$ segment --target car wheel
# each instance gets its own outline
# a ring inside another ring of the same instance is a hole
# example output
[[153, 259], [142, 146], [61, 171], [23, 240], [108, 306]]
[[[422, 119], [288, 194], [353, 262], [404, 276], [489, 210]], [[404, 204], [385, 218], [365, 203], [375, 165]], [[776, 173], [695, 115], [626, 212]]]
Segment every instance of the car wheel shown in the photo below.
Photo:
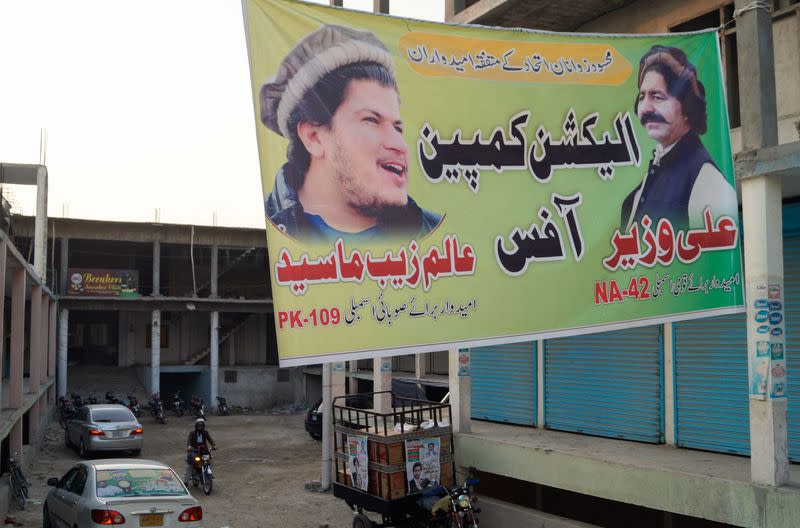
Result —
[[89, 456], [89, 452], [86, 448], [84, 440], [81, 438], [79, 445], [79, 456], [82, 458], [87, 459]]
[[51, 520], [48, 507], [46, 503], [43, 508], [43, 528], [52, 528], [53, 526], [52, 520]]

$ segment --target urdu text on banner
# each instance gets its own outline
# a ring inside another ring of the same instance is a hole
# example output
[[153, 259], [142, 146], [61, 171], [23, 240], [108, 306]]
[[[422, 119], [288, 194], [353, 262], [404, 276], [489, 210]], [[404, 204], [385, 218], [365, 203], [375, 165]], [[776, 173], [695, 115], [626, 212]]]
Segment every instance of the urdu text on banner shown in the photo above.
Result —
[[287, 366], [533, 340], [618, 329], [743, 311], [740, 227], [718, 40], [714, 31], [685, 34], [620, 36], [547, 33], [422, 22], [284, 0], [244, 0], [278, 347], [281, 366]]

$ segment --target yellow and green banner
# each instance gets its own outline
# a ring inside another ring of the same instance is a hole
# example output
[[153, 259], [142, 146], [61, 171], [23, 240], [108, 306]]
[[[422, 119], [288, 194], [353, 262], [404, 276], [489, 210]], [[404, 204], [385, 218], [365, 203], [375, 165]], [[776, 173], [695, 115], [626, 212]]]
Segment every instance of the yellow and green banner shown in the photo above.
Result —
[[740, 229], [723, 80], [716, 32], [637, 36], [562, 34], [429, 23], [284, 0], [244, 0], [280, 364], [286, 366], [550, 338], [743, 311]]

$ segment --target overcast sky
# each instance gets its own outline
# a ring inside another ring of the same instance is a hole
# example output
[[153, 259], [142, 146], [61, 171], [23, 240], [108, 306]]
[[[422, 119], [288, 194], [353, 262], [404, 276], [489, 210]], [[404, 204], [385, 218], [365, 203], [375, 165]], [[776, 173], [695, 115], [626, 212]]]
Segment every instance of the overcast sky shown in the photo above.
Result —
[[[39, 163], [40, 128], [48, 130], [49, 216], [152, 222], [159, 207], [161, 222], [212, 225], [215, 214], [217, 226], [263, 227], [263, 210], [248, 67], [240, 0], [140, 0], [132, 3], [115, 0], [2, 0], [0, 10], [0, 162]], [[391, 14], [438, 21], [444, 20], [444, 0], [393, 0]], [[16, 213], [33, 214], [33, 189], [16, 186], [10, 189]], [[371, 10], [372, 0], [343, 0], [346, 8]]]

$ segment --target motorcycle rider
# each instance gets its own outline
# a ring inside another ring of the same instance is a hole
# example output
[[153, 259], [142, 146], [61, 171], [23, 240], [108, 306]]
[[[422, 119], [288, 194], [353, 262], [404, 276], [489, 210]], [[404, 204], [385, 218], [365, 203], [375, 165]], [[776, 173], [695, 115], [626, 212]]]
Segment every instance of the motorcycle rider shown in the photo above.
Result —
[[216, 449], [216, 445], [209, 432], [205, 428], [205, 420], [199, 417], [194, 424], [194, 430], [189, 433], [187, 441], [187, 451], [186, 462], [183, 481], [187, 487], [192, 474], [193, 467], [192, 458], [192, 451], [196, 450], [200, 453], [205, 451], [209, 451], [209, 443], [212, 449]]

